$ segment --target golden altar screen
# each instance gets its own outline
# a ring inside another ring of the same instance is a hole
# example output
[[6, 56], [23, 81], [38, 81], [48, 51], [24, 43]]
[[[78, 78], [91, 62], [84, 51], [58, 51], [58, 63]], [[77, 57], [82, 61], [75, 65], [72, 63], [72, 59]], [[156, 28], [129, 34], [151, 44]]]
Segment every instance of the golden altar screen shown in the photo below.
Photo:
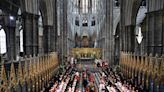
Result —
[[100, 59], [102, 54], [102, 49], [98, 48], [72, 48], [71, 50], [70, 48], [71, 56], [72, 56], [76, 59], [87, 58]]

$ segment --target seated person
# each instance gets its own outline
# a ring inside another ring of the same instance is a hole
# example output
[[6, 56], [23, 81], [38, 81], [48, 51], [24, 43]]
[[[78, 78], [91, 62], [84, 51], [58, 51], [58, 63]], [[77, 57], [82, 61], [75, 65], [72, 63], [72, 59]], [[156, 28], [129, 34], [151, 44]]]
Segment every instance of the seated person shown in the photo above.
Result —
[[94, 84], [94, 82], [90, 82], [87, 87], [87, 90], [90, 92], [96, 92], [96, 88]]
[[86, 88], [88, 84], [88, 82], [86, 78], [83, 78], [83, 84], [84, 88]]

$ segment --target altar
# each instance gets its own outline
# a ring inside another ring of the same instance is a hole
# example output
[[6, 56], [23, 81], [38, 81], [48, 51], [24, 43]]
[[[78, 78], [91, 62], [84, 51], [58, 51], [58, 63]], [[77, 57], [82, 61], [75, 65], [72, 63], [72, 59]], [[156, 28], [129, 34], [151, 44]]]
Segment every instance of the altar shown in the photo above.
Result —
[[95, 64], [95, 59], [100, 59], [102, 54], [101, 55], [102, 51], [100, 48], [72, 48], [71, 50], [70, 48], [70, 52], [71, 56], [77, 61], [76, 63], [78, 64], [76, 64], [78, 68], [84, 70], [85, 69], [94, 70], [95, 72], [96, 62]]
[[102, 54], [101, 55], [102, 51], [100, 48], [72, 48], [71, 50], [70, 48], [70, 53], [73, 58], [78, 59], [86, 60], [89, 59], [100, 59]]

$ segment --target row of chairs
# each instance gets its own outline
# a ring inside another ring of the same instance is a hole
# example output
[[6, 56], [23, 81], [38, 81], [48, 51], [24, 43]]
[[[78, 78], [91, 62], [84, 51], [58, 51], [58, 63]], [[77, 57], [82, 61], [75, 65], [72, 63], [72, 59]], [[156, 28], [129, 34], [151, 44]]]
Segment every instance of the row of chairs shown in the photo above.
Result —
[[147, 91], [143, 89], [138, 87], [138, 88], [131, 84], [131, 82], [126, 80], [121, 72], [117, 73], [119, 72], [113, 71], [112, 69], [106, 68], [108, 69], [103, 70], [107, 76], [107, 80], [109, 80], [107, 86], [106, 86], [109, 91], [112, 89], [113, 90], [114, 88], [115, 92], [119, 91], [120, 92], [145, 92]]
[[62, 71], [63, 72], [59, 74], [59, 78], [58, 76], [57, 79], [55, 83], [53, 85], [49, 91], [50, 92], [75, 92], [73, 91], [77, 90], [76, 83], [77, 85], [78, 80], [79, 74], [76, 73], [73, 68], [69, 67], [69, 69], [65, 69]]

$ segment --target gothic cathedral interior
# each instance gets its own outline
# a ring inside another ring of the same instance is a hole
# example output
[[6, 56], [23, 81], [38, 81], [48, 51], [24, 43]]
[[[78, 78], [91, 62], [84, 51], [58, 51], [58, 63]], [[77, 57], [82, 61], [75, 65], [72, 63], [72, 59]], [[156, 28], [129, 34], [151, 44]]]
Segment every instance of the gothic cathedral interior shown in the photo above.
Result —
[[0, 0], [0, 92], [164, 92], [164, 0]]

